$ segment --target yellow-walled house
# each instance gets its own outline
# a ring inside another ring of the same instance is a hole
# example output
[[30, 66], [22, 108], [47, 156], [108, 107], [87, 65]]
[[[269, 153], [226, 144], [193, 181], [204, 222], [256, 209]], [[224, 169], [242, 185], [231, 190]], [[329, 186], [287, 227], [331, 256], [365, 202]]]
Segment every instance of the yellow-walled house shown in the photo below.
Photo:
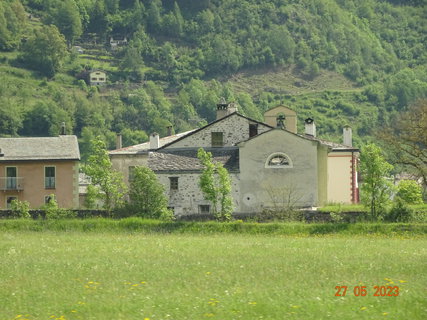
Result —
[[52, 193], [61, 208], [79, 208], [79, 191], [78, 186], [80, 154], [76, 135], [62, 135], [57, 137], [6, 138], [0, 138], [0, 210], [9, 208], [12, 200], [28, 201], [32, 209], [38, 208], [50, 200]]
[[217, 119], [204, 127], [184, 133], [161, 138], [155, 133], [150, 135], [150, 142], [111, 151], [110, 155], [114, 168], [122, 172], [126, 178], [127, 182], [131, 181], [133, 168], [138, 165], [147, 166], [155, 172], [160, 182], [164, 185], [169, 204], [176, 216], [180, 216], [210, 213], [210, 203], [205, 200], [198, 185], [200, 174], [203, 169], [197, 157], [197, 149], [202, 148], [212, 153], [214, 161], [221, 162], [230, 173], [235, 214], [253, 214], [276, 206], [285, 197], [291, 198], [293, 205], [303, 208], [318, 207], [330, 202], [341, 203], [358, 203], [357, 174], [357, 160], [359, 150], [351, 146], [351, 130], [347, 137], [350, 141], [347, 145], [334, 143], [317, 138], [314, 120], [310, 118], [305, 120], [305, 133], [297, 133], [297, 118], [295, 112], [282, 105], [267, 111], [265, 115], [265, 123], [246, 117], [238, 112], [236, 104], [217, 104]]

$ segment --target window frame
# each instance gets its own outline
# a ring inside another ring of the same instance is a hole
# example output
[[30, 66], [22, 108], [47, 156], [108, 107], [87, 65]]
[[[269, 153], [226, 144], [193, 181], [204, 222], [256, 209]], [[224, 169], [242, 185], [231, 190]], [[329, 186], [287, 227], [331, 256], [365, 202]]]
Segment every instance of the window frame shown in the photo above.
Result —
[[[44, 185], [45, 189], [56, 189], [56, 166], [44, 166]], [[54, 176], [47, 176], [47, 169], [49, 168], [53, 168]], [[49, 178], [51, 179], [48, 180], [48, 177]], [[53, 180], [53, 184], [52, 182]], [[49, 184], [48, 182], [49, 181]]]
[[[211, 206], [208, 204], [199, 204], [198, 207], [199, 214], [210, 214], [211, 212]], [[207, 212], [206, 210], [207, 207]]]
[[175, 176], [171, 176], [173, 177], [169, 177], [169, 190], [172, 192], [178, 191], [179, 189], [179, 177]]
[[[224, 132], [216, 131], [212, 131], [211, 134], [211, 146], [214, 147], [223, 147], [224, 145]], [[220, 137], [221, 139], [218, 138]]]
[[[280, 169], [285, 168], [293, 168], [293, 163], [290, 157], [286, 154], [282, 152], [275, 152], [268, 156], [268, 157], [265, 163], [265, 168], [276, 168]], [[272, 165], [271, 162], [275, 157], [282, 157], [287, 159], [288, 160], [288, 164], [287, 164], [281, 165], [283, 164], [276, 165]]]
[[[6, 179], [5, 184], [6, 190], [17, 190], [18, 188], [18, 167], [16, 166], [6, 166], [5, 169], [5, 177]], [[15, 175], [13, 176], [9, 175], [8, 171], [10, 171], [7, 169], [15, 169]]]

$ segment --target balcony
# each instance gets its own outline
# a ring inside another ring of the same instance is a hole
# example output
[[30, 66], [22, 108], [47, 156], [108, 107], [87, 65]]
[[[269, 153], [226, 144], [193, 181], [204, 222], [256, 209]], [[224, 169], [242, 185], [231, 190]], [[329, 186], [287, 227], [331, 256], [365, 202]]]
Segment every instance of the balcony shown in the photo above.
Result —
[[1, 178], [0, 179], [0, 190], [3, 191], [19, 191], [23, 190], [24, 180], [24, 178], [22, 177], [3, 177]]

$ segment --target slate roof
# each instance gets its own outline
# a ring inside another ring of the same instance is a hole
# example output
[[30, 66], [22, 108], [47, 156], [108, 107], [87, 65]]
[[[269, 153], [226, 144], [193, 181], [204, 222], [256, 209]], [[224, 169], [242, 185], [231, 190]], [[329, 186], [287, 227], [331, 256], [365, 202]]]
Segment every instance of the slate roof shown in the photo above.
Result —
[[[185, 173], [200, 172], [203, 168], [203, 167], [197, 157], [197, 153], [198, 149], [195, 148], [187, 149], [166, 149], [156, 152], [150, 152], [148, 159], [148, 166], [154, 171], [158, 173], [166, 172], [169, 173]], [[205, 148], [205, 150], [212, 153], [213, 161], [222, 163], [229, 172], [239, 172], [239, 149], [235, 147], [231, 147], [227, 148]]]
[[62, 135], [57, 137], [42, 137], [20, 138], [0, 138], [0, 147], [2, 156], [0, 156], [0, 162], [5, 161], [19, 161], [42, 160], [80, 160], [80, 155], [77, 137], [73, 135]]
[[[144, 143], [126, 147], [119, 149], [109, 151], [110, 156], [111, 155], [125, 155], [143, 153], [147, 152], [150, 148], [150, 144], [151, 143], [147, 142]], [[160, 148], [161, 147], [174, 141], [193, 132], [195, 130], [191, 130], [185, 132], [165, 137], [159, 139], [160, 144]]]

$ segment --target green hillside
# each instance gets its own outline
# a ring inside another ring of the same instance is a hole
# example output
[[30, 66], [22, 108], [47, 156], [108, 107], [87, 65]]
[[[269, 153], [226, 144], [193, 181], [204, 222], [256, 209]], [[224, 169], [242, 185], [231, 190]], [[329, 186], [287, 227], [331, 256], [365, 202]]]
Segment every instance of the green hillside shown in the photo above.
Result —
[[[400, 1], [396, 0], [313, 0], [220, 0], [5, 0], [0, 3], [0, 136], [41, 136], [58, 134], [61, 122], [66, 122], [68, 132], [79, 136], [83, 155], [87, 154], [88, 142], [96, 135], [104, 136], [110, 147], [114, 147], [115, 133], [122, 133], [125, 145], [143, 142], [152, 131], [166, 135], [166, 127], [172, 125], [176, 132], [187, 130], [214, 120], [216, 103], [223, 99], [238, 102], [242, 113], [261, 121], [263, 111], [280, 103], [297, 111], [301, 122], [307, 116], [315, 117], [320, 137], [340, 141], [342, 125], [349, 124], [354, 128], [356, 145], [368, 140], [379, 123], [386, 125], [393, 115], [404, 110], [418, 98], [427, 97], [427, 5], [425, 0]], [[88, 86], [86, 74], [95, 68], [107, 71], [108, 84], [99, 88]], [[110, 39], [127, 41], [112, 48]]]

